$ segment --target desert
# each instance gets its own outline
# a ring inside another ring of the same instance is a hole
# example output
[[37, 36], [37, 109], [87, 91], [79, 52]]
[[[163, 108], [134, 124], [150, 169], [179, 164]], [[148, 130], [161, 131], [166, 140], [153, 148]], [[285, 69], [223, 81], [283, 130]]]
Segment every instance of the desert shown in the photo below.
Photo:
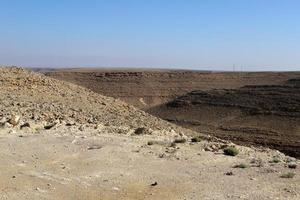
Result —
[[101, 95], [83, 87], [51, 78], [42, 74], [19, 68], [10, 68], [6, 67], [0, 69], [1, 95], [1, 127], [0, 131], [1, 165], [1, 177], [0, 181], [1, 199], [299, 199], [299, 160], [273, 149], [255, 146], [247, 147], [204, 133], [198, 132], [181, 127], [151, 115], [118, 99]]

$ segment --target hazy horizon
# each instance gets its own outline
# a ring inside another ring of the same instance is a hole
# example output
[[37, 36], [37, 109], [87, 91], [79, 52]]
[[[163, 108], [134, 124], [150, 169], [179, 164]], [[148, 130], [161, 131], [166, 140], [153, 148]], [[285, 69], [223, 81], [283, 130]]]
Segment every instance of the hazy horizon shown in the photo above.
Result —
[[0, 65], [11, 65], [42, 68], [73, 67], [158, 68], [227, 71], [300, 71], [300, 11], [300, 2], [295, 0], [280, 1], [276, 0], [261, 1], [257, 0], [248, 1], [228, 0], [205, 0], [201, 1], [191, 0], [187, 1], [173, 0], [160, 1], [156, 0], [149, 2], [134, 0], [123, 1], [119, 0], [79, 1], [58, 0], [46, 1], [29, 0], [27, 1], [1, 1], [0, 21], [2, 25], [0, 29]]

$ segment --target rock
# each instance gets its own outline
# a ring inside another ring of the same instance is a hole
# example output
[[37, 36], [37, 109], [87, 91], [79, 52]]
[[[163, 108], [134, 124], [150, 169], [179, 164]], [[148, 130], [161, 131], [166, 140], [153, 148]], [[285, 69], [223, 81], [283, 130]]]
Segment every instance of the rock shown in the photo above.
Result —
[[0, 125], [3, 124], [5, 124], [7, 121], [6, 117], [3, 117], [0, 121]]
[[292, 169], [296, 169], [297, 168], [297, 164], [295, 163], [290, 163], [289, 165], [288, 163], [288, 168]]
[[153, 187], [158, 185], [158, 183], [156, 181], [150, 185]]
[[211, 145], [211, 147], [213, 151], [217, 151], [218, 149], [219, 148], [215, 145]]
[[0, 123], [0, 128], [4, 128], [4, 129], [8, 128], [12, 128], [13, 126], [13, 125], [7, 122], [3, 122], [5, 123]]
[[22, 129], [26, 127], [28, 127], [29, 129], [30, 125], [28, 122], [24, 122], [26, 123], [21, 124], [20, 128]]
[[11, 134], [15, 134], [17, 132], [14, 130], [9, 130], [9, 132], [7, 133]]
[[199, 137], [195, 137], [191, 138], [191, 142], [193, 143], [197, 143], [202, 141], [202, 138], [198, 136]]
[[22, 118], [18, 115], [12, 115], [11, 120], [10, 118], [9, 123], [13, 125], [14, 126], [18, 125], [20, 121], [20, 118]]
[[213, 151], [213, 149], [209, 146], [208, 146], [203, 149], [206, 151]]
[[54, 127], [57, 123], [55, 121], [54, 123], [50, 123], [45, 125], [44, 128], [44, 129], [48, 130]]
[[81, 131], [84, 131], [85, 127], [85, 125], [81, 125], [78, 129]]
[[144, 127], [141, 127], [137, 128], [134, 132], [134, 134], [138, 135], [147, 134], [148, 132], [146, 128]]
[[161, 158], [167, 157], [166, 156], [166, 154], [164, 153], [160, 153], [158, 157]]
[[100, 149], [104, 146], [100, 145], [92, 145], [88, 147], [87, 150], [93, 150]]
[[233, 176], [234, 175], [232, 171], [228, 172], [226, 172], [225, 175], [229, 176]]
[[72, 121], [67, 121], [65, 125], [68, 126], [72, 126], [76, 125], [76, 123]]

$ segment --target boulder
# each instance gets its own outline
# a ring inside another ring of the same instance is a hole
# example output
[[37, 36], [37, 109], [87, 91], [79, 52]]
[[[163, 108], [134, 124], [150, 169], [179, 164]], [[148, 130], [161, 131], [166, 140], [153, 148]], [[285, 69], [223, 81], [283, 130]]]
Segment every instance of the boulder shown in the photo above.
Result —
[[12, 115], [12, 116], [9, 121], [9, 123], [13, 125], [13, 126], [17, 126], [19, 124], [20, 120], [21, 117], [18, 115]]

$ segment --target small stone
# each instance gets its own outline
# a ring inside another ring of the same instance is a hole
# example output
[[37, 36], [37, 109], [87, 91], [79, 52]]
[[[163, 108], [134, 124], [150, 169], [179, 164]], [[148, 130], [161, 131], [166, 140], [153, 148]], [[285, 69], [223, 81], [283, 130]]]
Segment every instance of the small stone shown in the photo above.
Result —
[[161, 153], [160, 153], [158, 157], [160, 158], [164, 158], [166, 155], [167, 154]]
[[158, 185], [158, 183], [156, 181], [150, 185], [153, 187]]
[[134, 134], [138, 135], [147, 134], [147, 129], [144, 127], [141, 127], [137, 128], [134, 132]]
[[81, 125], [79, 128], [80, 131], [84, 131], [85, 127], [84, 125]]
[[55, 123], [51, 123], [46, 125], [45, 124], [44, 129], [48, 130], [52, 128], [57, 124]]
[[295, 163], [290, 163], [288, 166], [288, 168], [292, 169], [296, 169], [297, 168], [297, 164]]
[[8, 128], [12, 128], [13, 126], [13, 125], [7, 122], [4, 123], [0, 125], [1, 128], [6, 128], [4, 129]]
[[100, 145], [92, 145], [88, 147], [87, 150], [95, 150], [100, 149], [104, 146]]
[[26, 127], [30, 127], [30, 124], [27, 122], [23, 123], [20, 127], [22, 129]]
[[218, 149], [216, 145], [211, 145], [212, 150], [218, 150]]
[[72, 121], [67, 121], [66, 124], [66, 126], [74, 126], [76, 123]]
[[0, 121], [0, 128], [7, 128], [5, 126], [7, 122], [7, 120], [4, 116]]
[[17, 132], [14, 130], [9, 130], [9, 132], [7, 133], [11, 134], [15, 134]]
[[152, 146], [150, 145], [154, 145], [154, 141], [148, 141], [147, 145]]
[[205, 147], [204, 150], [207, 151], [212, 151], [214, 150], [210, 147]]
[[233, 176], [234, 175], [232, 171], [228, 172], [226, 172], [225, 175], [229, 176]]

